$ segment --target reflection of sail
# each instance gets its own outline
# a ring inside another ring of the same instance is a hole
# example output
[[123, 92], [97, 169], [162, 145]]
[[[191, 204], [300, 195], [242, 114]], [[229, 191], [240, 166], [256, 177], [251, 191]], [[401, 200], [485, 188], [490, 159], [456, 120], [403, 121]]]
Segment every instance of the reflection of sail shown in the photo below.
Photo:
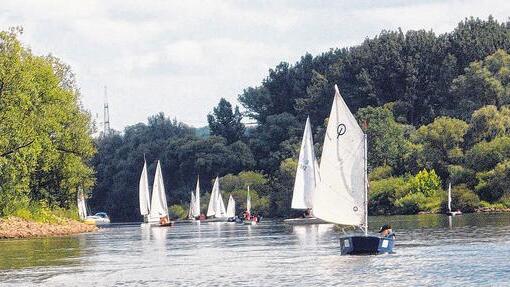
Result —
[[320, 245], [320, 240], [326, 233], [330, 232], [333, 225], [331, 224], [314, 224], [312, 225], [293, 225], [293, 233], [296, 234], [298, 240], [298, 244], [305, 246], [310, 246], [314, 247]]

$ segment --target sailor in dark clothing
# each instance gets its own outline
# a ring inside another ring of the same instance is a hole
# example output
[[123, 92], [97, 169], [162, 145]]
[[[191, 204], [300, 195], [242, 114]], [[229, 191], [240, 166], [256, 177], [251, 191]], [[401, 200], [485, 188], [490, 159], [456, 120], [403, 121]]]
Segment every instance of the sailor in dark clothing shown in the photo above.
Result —
[[390, 238], [394, 239], [396, 236], [392, 229], [391, 225], [387, 224], [385, 224], [380, 228], [379, 232], [381, 237], [386, 238]]

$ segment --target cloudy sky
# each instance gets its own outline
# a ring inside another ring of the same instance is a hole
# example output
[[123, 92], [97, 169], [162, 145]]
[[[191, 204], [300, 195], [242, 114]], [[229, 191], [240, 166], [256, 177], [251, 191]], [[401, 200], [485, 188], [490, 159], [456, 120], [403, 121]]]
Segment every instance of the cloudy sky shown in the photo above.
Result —
[[55, 54], [73, 67], [83, 96], [83, 105], [95, 115], [99, 114], [98, 123], [102, 121], [103, 87], [107, 84], [112, 128], [119, 129], [138, 122], [145, 122], [148, 116], [162, 111], [167, 115], [195, 126], [207, 125], [206, 117], [222, 96], [237, 104], [236, 97], [245, 87], [258, 85], [267, 74], [268, 69], [283, 61], [294, 63], [306, 52], [317, 54], [330, 48], [351, 46], [376, 35], [383, 29], [431, 29], [438, 33], [448, 32], [467, 16], [486, 18], [489, 14], [501, 21], [506, 21], [510, 14], [510, 0], [485, 1], [481, 0], [457, 1], [279, 1], [94, 1], [42, 1], [0, 0], [0, 29], [21, 25], [25, 29], [21, 40], [37, 54]]

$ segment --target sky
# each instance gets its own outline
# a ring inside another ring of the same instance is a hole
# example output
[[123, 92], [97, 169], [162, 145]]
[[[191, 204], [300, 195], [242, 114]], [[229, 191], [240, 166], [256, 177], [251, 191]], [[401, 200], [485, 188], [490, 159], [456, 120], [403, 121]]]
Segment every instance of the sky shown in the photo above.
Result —
[[0, 0], [0, 30], [15, 26], [23, 26], [22, 42], [36, 54], [42, 55], [53, 54], [71, 66], [76, 76], [84, 108], [90, 111], [99, 128], [103, 123], [104, 85], [107, 89], [111, 127], [120, 131], [126, 126], [146, 121], [148, 116], [163, 112], [168, 116], [196, 127], [208, 125], [206, 117], [223, 97], [237, 105], [237, 96], [247, 87], [258, 86], [272, 68], [282, 61], [294, 63], [307, 52], [316, 55], [329, 50], [359, 44], [367, 37], [374, 37], [383, 30], [393, 30], [400, 27], [404, 30], [419, 29], [432, 30], [439, 34], [453, 30], [458, 22], [469, 16], [486, 18], [491, 14], [500, 21], [507, 21], [510, 14], [510, 0], [425, 1], [303, 1], [299, 0], [279, 1], [131, 1], [127, 0], [51, 1]]

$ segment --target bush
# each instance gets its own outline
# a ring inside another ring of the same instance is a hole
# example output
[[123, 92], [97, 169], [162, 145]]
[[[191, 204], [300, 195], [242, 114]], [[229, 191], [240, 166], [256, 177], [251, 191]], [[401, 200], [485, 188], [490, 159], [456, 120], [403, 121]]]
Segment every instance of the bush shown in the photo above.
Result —
[[510, 160], [506, 160], [496, 165], [495, 169], [485, 172], [477, 173], [477, 177], [479, 181], [475, 188], [476, 191], [480, 199], [491, 202], [495, 202], [499, 200], [504, 196], [510, 194]]
[[368, 207], [370, 215], [396, 214], [395, 202], [399, 195], [405, 193], [406, 184], [405, 180], [401, 177], [392, 177], [378, 180], [374, 180], [370, 182], [369, 197], [369, 203]]
[[422, 193], [421, 192], [417, 192], [415, 193], [411, 193], [399, 199], [395, 202], [395, 204], [398, 209], [399, 213], [404, 214], [415, 214], [425, 209], [425, 205], [427, 201], [427, 197]]
[[383, 179], [385, 179], [391, 177], [393, 172], [393, 168], [391, 166], [385, 165], [384, 166], [380, 166], [375, 168], [370, 172], [369, 176], [369, 180], [372, 181]]
[[187, 218], [188, 214], [188, 208], [178, 204], [173, 204], [175, 205], [170, 206], [169, 210], [169, 214], [170, 218], [180, 218], [182, 219]]

